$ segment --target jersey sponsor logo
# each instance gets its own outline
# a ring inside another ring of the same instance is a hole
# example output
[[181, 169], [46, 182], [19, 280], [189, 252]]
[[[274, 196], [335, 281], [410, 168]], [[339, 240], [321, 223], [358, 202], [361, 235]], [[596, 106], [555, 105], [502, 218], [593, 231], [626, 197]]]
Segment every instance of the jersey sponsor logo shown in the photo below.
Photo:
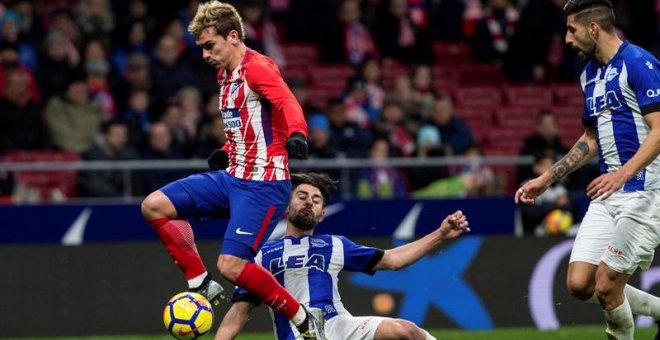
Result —
[[654, 89], [656, 90], [650, 89], [649, 88], [646, 92], [647, 97], [652, 98], [654, 98], [660, 96], [660, 89]]
[[587, 105], [591, 112], [591, 116], [597, 116], [606, 111], [612, 111], [621, 107], [622, 105], [615, 91], [611, 90], [605, 93], [605, 95], [599, 96], [595, 96], [587, 99]]
[[254, 233], [241, 230], [241, 228], [240, 227], [235, 230], [236, 234], [243, 235], [254, 235]]
[[321, 239], [313, 238], [310, 239], [311, 247], [316, 248], [322, 248], [328, 246], [328, 243]]
[[239, 109], [221, 109], [221, 114], [223, 121], [225, 129], [240, 129], [242, 126], [242, 122]]
[[276, 275], [288, 269], [293, 269], [304, 268], [315, 269], [322, 272], [326, 272], [326, 263], [325, 259], [322, 255], [318, 254], [312, 254], [311, 256], [303, 255], [299, 255], [289, 256], [284, 262], [282, 258], [277, 258], [270, 261], [269, 266], [270, 272]]

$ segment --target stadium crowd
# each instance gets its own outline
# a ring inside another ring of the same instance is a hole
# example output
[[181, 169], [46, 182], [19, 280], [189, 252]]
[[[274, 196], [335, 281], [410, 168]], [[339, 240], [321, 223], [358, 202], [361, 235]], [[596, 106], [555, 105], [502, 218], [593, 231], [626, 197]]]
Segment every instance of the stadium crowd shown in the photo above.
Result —
[[[517, 183], [534, 175], [534, 167], [489, 167], [478, 163], [481, 155], [535, 155], [541, 158], [563, 154], [579, 134], [582, 96], [575, 82], [581, 66], [576, 54], [563, 44], [565, 25], [561, 0], [246, 0], [229, 2], [238, 7], [244, 20], [247, 46], [272, 56], [303, 108], [310, 128], [310, 159], [465, 156], [475, 160], [468, 166], [402, 169], [379, 166], [355, 172], [353, 181], [356, 197], [367, 198], [468, 196], [510, 191]], [[217, 112], [217, 84], [212, 67], [198, 57], [201, 52], [186, 29], [199, 1], [11, 0], [0, 2], [0, 160], [17, 161], [29, 159], [31, 153], [45, 159], [123, 160], [204, 159], [224, 142], [223, 124]], [[656, 53], [660, 50], [660, 0], [615, 1], [619, 34]], [[123, 178], [119, 171], [80, 172], [61, 187], [63, 196], [111, 197], [124, 195]], [[154, 170], [137, 178], [131, 195], [143, 195], [187, 173], [172, 170]], [[12, 173], [0, 173], [0, 196], [9, 197], [22, 186]], [[568, 188], [584, 188], [583, 181]]]

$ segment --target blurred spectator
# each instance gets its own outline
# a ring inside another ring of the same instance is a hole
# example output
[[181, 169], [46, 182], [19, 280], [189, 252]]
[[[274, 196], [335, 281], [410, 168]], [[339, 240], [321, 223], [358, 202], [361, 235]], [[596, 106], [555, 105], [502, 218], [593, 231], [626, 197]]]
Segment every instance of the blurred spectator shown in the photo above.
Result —
[[100, 131], [100, 126], [103, 119], [103, 114], [98, 106], [90, 100], [88, 89], [85, 80], [81, 74], [74, 75], [64, 94], [52, 97], [48, 102], [46, 110], [47, 123], [53, 139], [55, 146], [64, 151], [71, 151], [79, 153], [89, 149], [92, 145], [93, 139]]
[[414, 138], [406, 127], [405, 114], [401, 105], [395, 101], [387, 101], [384, 107], [383, 113], [379, 120], [374, 124], [374, 130], [378, 136], [386, 139], [392, 149], [392, 156], [399, 157], [407, 157], [412, 156], [416, 148]]
[[146, 37], [150, 37], [155, 33], [156, 23], [155, 17], [150, 14], [146, 0], [129, 0], [126, 14], [117, 16], [117, 28], [114, 33], [119, 35], [114, 37], [113, 36], [113, 41], [123, 41], [124, 37], [120, 35], [132, 30], [130, 27], [134, 25], [134, 23], [139, 22], [142, 24]]
[[146, 90], [137, 89], [132, 92], [129, 97], [129, 106], [122, 116], [122, 120], [127, 124], [129, 139], [129, 144], [139, 150], [142, 150], [145, 144], [147, 135], [151, 121], [151, 116], [149, 110], [150, 99]]
[[[14, 2], [13, 9], [15, 12], [15, 22], [18, 29], [19, 37], [23, 40], [30, 43], [34, 43], [38, 40], [40, 32], [42, 34], [42, 29], [39, 24], [39, 21], [36, 14], [36, 7], [34, 1], [30, 0], [18, 0]], [[36, 66], [36, 58], [34, 65], [27, 64], [25, 65], [35, 70], [32, 66]]]
[[[104, 161], [137, 159], [139, 154], [128, 143], [128, 130], [125, 123], [115, 120], [111, 120], [102, 124], [101, 131], [103, 135], [102, 138], [97, 139], [91, 148], [82, 154], [83, 159], [89, 161], [95, 161], [106, 160]], [[101, 170], [97, 171], [86, 171], [79, 174], [78, 180], [79, 194], [86, 197], [118, 197], [123, 196], [125, 192], [124, 181], [124, 173], [116, 170]], [[127, 193], [131, 194], [130, 189]]]
[[[431, 53], [429, 35], [427, 24], [427, 20], [426, 9], [423, 4], [416, 4], [420, 1], [404, 0], [390, 0], [387, 2], [387, 9], [381, 18], [379, 18], [377, 29], [378, 34], [377, 38], [379, 50], [383, 58], [390, 58], [409, 63], [426, 63], [431, 61]], [[409, 4], [414, 8], [414, 12], [409, 8]]]
[[346, 114], [346, 109], [342, 100], [334, 99], [328, 105], [326, 115], [330, 123], [331, 143], [337, 146], [337, 150], [341, 152], [346, 156], [352, 158], [360, 158], [366, 156], [367, 147], [370, 143], [371, 137], [369, 130], [362, 129], [358, 124], [348, 121]]
[[404, 109], [407, 114], [419, 118], [421, 109], [417, 104], [414, 95], [415, 92], [410, 75], [406, 73], [401, 73], [395, 77], [392, 90], [387, 96], [387, 98], [398, 101]]
[[340, 6], [338, 16], [339, 22], [332, 25], [330, 28], [329, 36], [323, 40], [322, 49], [322, 56], [326, 61], [339, 62], [348, 62], [355, 66], [359, 66], [368, 58], [378, 57], [378, 53], [371, 34], [366, 26], [360, 22], [360, 6], [358, 0], [343, 0]]
[[468, 148], [475, 144], [471, 130], [462, 120], [454, 115], [453, 103], [449, 97], [443, 97], [436, 100], [433, 106], [431, 114], [431, 124], [437, 127], [442, 137], [443, 146], [447, 155], [463, 155]]
[[0, 12], [0, 25], [1, 29], [0, 36], [0, 42], [15, 45], [18, 54], [17, 61], [21, 65], [33, 71], [35, 71], [37, 67], [37, 56], [35, 47], [23, 36], [22, 37], [19, 25], [20, 16], [16, 11], [9, 9], [2, 16]]
[[24, 73], [28, 79], [28, 88], [27, 90], [32, 100], [36, 102], [41, 102], [41, 95], [35, 75], [31, 70], [20, 63], [18, 45], [15, 43], [4, 41], [0, 41], [0, 96], [4, 91], [4, 86], [5, 84], [3, 80], [7, 72], [11, 70], [17, 70]]
[[[541, 111], [537, 118], [536, 131], [531, 135], [525, 138], [523, 144], [522, 148], [519, 154], [522, 156], [538, 156], [539, 153], [544, 153], [549, 149], [556, 155], [563, 155], [568, 151], [561, 142], [559, 137], [556, 119], [554, 115], [551, 111]], [[533, 174], [533, 166], [519, 166], [517, 172], [518, 184], [527, 179], [532, 178]]]
[[337, 149], [331, 144], [330, 123], [324, 114], [316, 114], [308, 119], [308, 126], [310, 138], [309, 145], [309, 158], [331, 159], [337, 157]]
[[[441, 136], [437, 127], [433, 125], [426, 125], [421, 127], [417, 135], [417, 150], [416, 152], [417, 158], [424, 159], [446, 156], [445, 151], [442, 146]], [[435, 181], [441, 178], [448, 176], [448, 171], [447, 167], [437, 166], [423, 166], [418, 167], [412, 167], [407, 170], [408, 176], [408, 181], [411, 191], [415, 191], [423, 188]]]
[[79, 0], [76, 10], [76, 18], [79, 26], [86, 36], [104, 36], [110, 33], [114, 27], [114, 17], [109, 4], [108, 0]]
[[480, 61], [488, 62], [493, 61], [503, 61], [509, 49], [510, 44], [515, 31], [519, 16], [518, 10], [515, 5], [511, 0], [488, 0], [483, 12], [483, 16], [477, 24], [473, 47], [474, 45], [475, 58]]
[[373, 104], [368, 95], [368, 90], [366, 82], [360, 77], [357, 77], [349, 79], [348, 90], [347, 94], [344, 100], [346, 111], [347, 120], [348, 120], [357, 124], [363, 128], [369, 128], [380, 115], [380, 109], [372, 105]]
[[307, 83], [301, 79], [296, 78], [286, 81], [289, 86], [296, 99], [302, 108], [304, 114], [306, 118], [312, 115], [321, 111], [320, 109], [312, 104], [309, 97], [309, 91]]
[[191, 65], [197, 58], [192, 58], [194, 57], [193, 53], [198, 49], [195, 44], [194, 39], [191, 43], [188, 39], [189, 35], [186, 34], [187, 30], [183, 23], [181, 18], [177, 17], [169, 19], [164, 29], [163, 36], [168, 36], [173, 38], [176, 42], [179, 54], [179, 61], [184, 64]]
[[45, 27], [50, 33], [56, 31], [61, 33], [71, 46], [79, 46], [82, 38], [80, 30], [76, 24], [71, 9], [59, 4], [55, 4], [47, 14], [45, 20], [46, 20]]
[[0, 97], [0, 155], [11, 150], [31, 150], [45, 148], [48, 144], [48, 133], [43, 120], [42, 111], [42, 107], [32, 98], [31, 93], [28, 89], [29, 81], [28, 74], [19, 69], [8, 69], [2, 78], [4, 91]]
[[[570, 47], [563, 43], [566, 28], [565, 16], [562, 10], [566, 0], [535, 0], [527, 3], [522, 9], [516, 30], [514, 34], [510, 50], [510, 63], [505, 67], [510, 78], [515, 81], [542, 81], [549, 77], [548, 71], [557, 69], [562, 62], [575, 63], [575, 53], [570, 51]], [[574, 78], [578, 71], [569, 78], [564, 80], [570, 80]]]
[[205, 159], [209, 157], [213, 151], [222, 147], [227, 140], [224, 129], [224, 124], [222, 118], [217, 114], [207, 125], [203, 125], [198, 136], [197, 146], [193, 157]]
[[243, 0], [241, 7], [241, 16], [243, 20], [243, 25], [246, 36], [246, 45], [267, 55], [275, 61], [281, 69], [286, 66], [286, 60], [282, 48], [278, 32], [276, 27], [270, 19], [266, 10], [265, 0]]
[[440, 1], [430, 1], [429, 20], [431, 27], [432, 38], [434, 39], [446, 41], [459, 41], [464, 38], [463, 31], [463, 24], [462, 20], [466, 5], [464, 0], [444, 0]]
[[429, 65], [418, 65], [413, 69], [412, 82], [413, 89], [412, 96], [412, 103], [414, 103], [415, 108], [414, 113], [417, 119], [428, 119], [430, 116], [430, 112], [436, 98], [434, 91], [432, 70]]
[[166, 108], [164, 113], [162, 114], [161, 121], [167, 125], [170, 131], [172, 140], [171, 145], [175, 148], [182, 151], [185, 158], [191, 154], [192, 141], [193, 141], [186, 128], [183, 124], [183, 118], [181, 109], [176, 102], [171, 102]]
[[145, 91], [149, 97], [149, 105], [154, 102], [154, 94], [152, 90], [153, 85], [153, 81], [150, 74], [150, 66], [149, 59], [143, 54], [136, 53], [129, 56], [126, 67], [123, 73], [123, 79], [114, 86], [114, 93], [117, 100], [118, 111], [125, 111], [128, 106], [131, 93], [138, 91]]
[[100, 108], [104, 115], [104, 119], [111, 119], [115, 118], [117, 109], [114, 98], [109, 85], [108, 75], [110, 71], [110, 64], [105, 60], [95, 59], [91, 59], [86, 61], [84, 66], [87, 77], [86, 79], [88, 88], [93, 102]]
[[39, 66], [37, 72], [37, 78], [40, 89], [44, 98], [48, 98], [54, 95], [62, 94], [65, 90], [71, 79], [71, 75], [75, 73], [76, 68], [80, 65], [80, 54], [70, 40], [62, 33], [58, 31], [51, 31], [45, 39], [44, 51], [39, 58]]
[[[169, 160], [185, 158], [183, 152], [172, 144], [172, 135], [168, 126], [163, 122], [155, 122], [150, 127], [148, 137], [148, 144], [146, 150], [142, 153], [142, 158], [148, 160]], [[171, 182], [184, 176], [184, 172], [179, 170], [153, 170], [146, 173], [143, 179], [143, 193], [151, 192], [160, 188], [166, 184]]]
[[359, 172], [357, 183], [357, 197], [361, 199], [387, 199], [408, 197], [402, 176], [398, 170], [386, 164], [385, 160], [391, 157], [391, 146], [386, 138], [375, 138], [369, 149], [368, 158], [376, 163], [374, 166], [363, 169]]
[[190, 139], [193, 140], [197, 139], [198, 129], [202, 117], [201, 108], [202, 103], [201, 100], [201, 95], [196, 87], [188, 86], [179, 90], [176, 100], [181, 112], [181, 123]]
[[423, 188], [414, 192], [412, 197], [419, 198], [434, 198], [457, 197], [462, 198], [472, 196], [492, 194], [496, 193], [496, 186], [495, 175], [491, 168], [482, 164], [481, 153], [478, 147], [473, 146], [468, 149], [464, 155], [469, 162], [467, 164], [451, 167], [450, 175], [433, 181]]
[[370, 59], [366, 60], [362, 67], [360, 74], [366, 85], [366, 94], [369, 105], [377, 110], [382, 110], [385, 93], [382, 82], [381, 69], [381, 65], [378, 59]]
[[[170, 36], [166, 35], [159, 39], [155, 52], [156, 59], [151, 66], [151, 72], [153, 81], [152, 94], [159, 101], [152, 103], [163, 109], [165, 102], [175, 96], [179, 89], [185, 86], [196, 86], [195, 74], [189, 64], [186, 63], [181, 60], [181, 50], [176, 39]], [[157, 112], [162, 111], [157, 109]]]
[[[568, 191], [564, 186], [561, 181], [557, 181], [540, 196], [536, 198], [534, 204], [520, 206], [524, 235], [536, 235], [543, 234], [543, 230], [542, 223], [545, 217], [552, 211], [556, 209], [566, 210], [570, 211], [572, 207]], [[555, 163], [555, 154], [549, 149], [536, 155], [534, 163], [532, 176], [524, 180], [528, 180], [541, 175]]]
[[121, 73], [125, 72], [128, 62], [129, 56], [135, 53], [145, 55], [149, 54], [149, 47], [148, 47], [146, 26], [143, 21], [133, 21], [128, 27], [127, 36], [118, 38], [119, 45], [115, 47], [111, 57], [112, 64], [115, 69]]

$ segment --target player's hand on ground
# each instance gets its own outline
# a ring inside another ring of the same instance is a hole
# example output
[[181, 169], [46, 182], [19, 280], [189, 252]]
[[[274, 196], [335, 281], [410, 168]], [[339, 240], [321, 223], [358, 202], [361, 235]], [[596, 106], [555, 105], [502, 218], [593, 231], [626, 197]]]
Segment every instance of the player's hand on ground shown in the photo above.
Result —
[[304, 135], [300, 133], [293, 133], [289, 138], [286, 143], [286, 147], [289, 157], [290, 158], [303, 159], [303, 160], [308, 158], [308, 148], [307, 141]]
[[543, 182], [540, 177], [539, 177], [525, 183], [515, 192], [514, 199], [516, 204], [520, 203], [527, 204], [534, 204], [536, 198], [542, 194], [549, 186]]
[[214, 150], [207, 160], [209, 169], [214, 170], [219, 170], [226, 169], [229, 164], [228, 154], [223, 150], [217, 149], [219, 150]]
[[444, 219], [439, 229], [440, 234], [443, 239], [452, 239], [457, 237], [461, 235], [466, 232], [470, 232], [469, 224], [465, 215], [463, 215], [462, 211], [458, 210]]
[[592, 181], [587, 187], [587, 195], [593, 200], [599, 199], [602, 200], [606, 199], [610, 196], [615, 192], [621, 189], [627, 180], [626, 176], [616, 171], [617, 172], [608, 173], [601, 175]]

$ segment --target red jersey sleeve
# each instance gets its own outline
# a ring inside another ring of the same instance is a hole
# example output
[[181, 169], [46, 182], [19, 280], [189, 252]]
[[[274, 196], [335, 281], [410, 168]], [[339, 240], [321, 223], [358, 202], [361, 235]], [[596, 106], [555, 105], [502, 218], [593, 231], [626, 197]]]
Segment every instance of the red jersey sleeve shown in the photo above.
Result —
[[272, 60], [265, 58], [260, 58], [248, 64], [246, 72], [246, 79], [252, 90], [265, 97], [273, 105], [274, 111], [283, 114], [285, 120], [287, 124], [287, 131], [286, 136], [289, 137], [293, 133], [300, 133], [307, 137], [308, 135], [308, 130], [302, 109], [295, 97], [283, 79], [276, 65]]

